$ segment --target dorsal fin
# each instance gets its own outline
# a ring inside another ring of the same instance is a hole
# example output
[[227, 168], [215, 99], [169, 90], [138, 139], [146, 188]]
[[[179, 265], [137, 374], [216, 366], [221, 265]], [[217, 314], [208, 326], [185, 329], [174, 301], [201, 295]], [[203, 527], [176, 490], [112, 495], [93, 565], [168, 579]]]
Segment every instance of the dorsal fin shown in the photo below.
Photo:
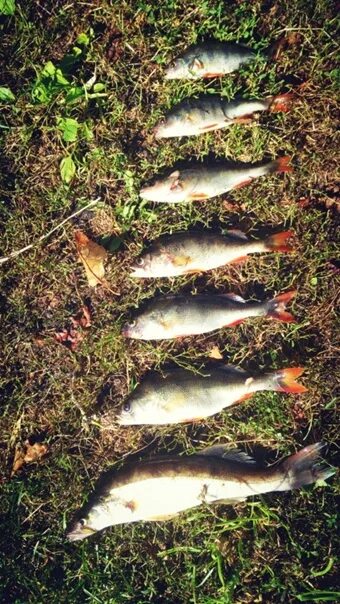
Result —
[[246, 303], [246, 300], [239, 295], [232, 293], [226, 293], [228, 294], [223, 294], [223, 296], [233, 301], [241, 303]]
[[229, 372], [232, 373], [242, 375], [244, 376], [248, 374], [244, 369], [229, 363], [225, 365], [223, 365], [224, 370]]
[[198, 454], [203, 455], [223, 458], [224, 460], [233, 461], [238, 463], [249, 464], [253, 465], [257, 463], [253, 458], [246, 453], [237, 449], [230, 449], [228, 445], [214, 445], [203, 450]]
[[226, 231], [226, 234], [230, 234], [230, 235], [240, 239], [248, 241], [248, 237], [240, 230], [236, 229], [228, 229], [230, 230]]

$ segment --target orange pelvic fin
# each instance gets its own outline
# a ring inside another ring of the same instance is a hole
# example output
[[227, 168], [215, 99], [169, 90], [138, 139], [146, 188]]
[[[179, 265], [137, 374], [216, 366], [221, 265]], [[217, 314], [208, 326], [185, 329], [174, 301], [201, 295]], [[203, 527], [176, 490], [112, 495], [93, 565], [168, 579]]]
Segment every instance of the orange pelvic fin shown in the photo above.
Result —
[[268, 250], [278, 252], [291, 252], [295, 249], [286, 242], [293, 237], [294, 232], [289, 230], [282, 232], [278, 233], [271, 236], [265, 241], [267, 251]]
[[232, 188], [237, 189], [239, 189], [244, 187], [245, 186], [249, 185], [252, 181], [254, 179], [250, 178], [248, 178], [246, 179]]
[[207, 194], [203, 193], [191, 193], [188, 197], [189, 200], [192, 201], [198, 201], [208, 199], [209, 197]]
[[299, 367], [293, 367], [291, 368], [284, 369], [277, 373], [278, 390], [288, 393], [293, 393], [295, 394], [307, 392], [307, 388], [301, 384], [297, 383], [296, 380], [303, 372], [305, 368]]
[[208, 72], [204, 74], [203, 75], [204, 78], [209, 78], [222, 77], [224, 74], [220, 72], [212, 73], [214, 72]]
[[244, 263], [247, 260], [248, 256], [244, 255], [246, 256], [241, 256], [231, 261], [229, 264], [234, 264], [236, 265]]
[[218, 128], [218, 123], [212, 123], [214, 124], [210, 124], [206, 126], [200, 128], [200, 129], [202, 132], [212, 130], [216, 128], [217, 126]]
[[247, 400], [253, 396], [253, 393], [249, 393], [245, 394], [235, 402], [239, 403], [242, 402], [246, 400]]
[[238, 320], [237, 320], [231, 323], [225, 325], [225, 327], [233, 327], [240, 324], [244, 322], [244, 319], [240, 319]]
[[292, 103], [294, 102], [295, 97], [294, 93], [287, 93], [279, 95], [270, 98], [269, 112], [286, 112], [290, 111]]
[[254, 114], [248, 114], [246, 115], [234, 118], [232, 121], [233, 123], [240, 124], [245, 124], [253, 122], [254, 118]]

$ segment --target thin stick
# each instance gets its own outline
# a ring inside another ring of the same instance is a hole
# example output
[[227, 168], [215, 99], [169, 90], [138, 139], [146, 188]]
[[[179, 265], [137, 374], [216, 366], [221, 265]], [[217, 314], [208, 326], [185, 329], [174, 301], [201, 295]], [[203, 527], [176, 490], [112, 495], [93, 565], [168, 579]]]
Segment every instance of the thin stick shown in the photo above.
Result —
[[53, 228], [47, 233], [38, 238], [36, 242], [30, 244], [19, 250], [11, 252], [8, 256], [2, 257], [0, 259], [0, 265], [11, 259], [18, 256], [26, 251], [35, 247], [40, 243], [51, 235], [69, 221], [80, 214], [85, 210], [93, 206], [100, 201], [100, 198], [96, 198], [98, 199], [93, 200], [83, 207], [75, 212]]

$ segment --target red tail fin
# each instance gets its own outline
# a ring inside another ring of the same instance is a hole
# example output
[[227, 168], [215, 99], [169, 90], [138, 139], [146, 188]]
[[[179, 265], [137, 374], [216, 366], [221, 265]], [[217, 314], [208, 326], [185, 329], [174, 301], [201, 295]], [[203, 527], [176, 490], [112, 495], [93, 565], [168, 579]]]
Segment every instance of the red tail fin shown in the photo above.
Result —
[[271, 101], [269, 107], [269, 112], [287, 112], [290, 110], [291, 106], [294, 101], [294, 93], [286, 93], [272, 97], [271, 96]]
[[307, 388], [304, 386], [296, 382], [296, 380], [303, 372], [305, 368], [297, 367], [290, 368], [284, 369], [276, 373], [275, 378], [277, 385], [276, 391], [282, 391], [288, 393], [293, 393], [295, 394], [307, 392]]
[[266, 239], [265, 243], [268, 250], [278, 252], [291, 252], [295, 249], [286, 242], [294, 235], [293, 231], [289, 230], [275, 234]]
[[297, 322], [294, 316], [285, 310], [287, 303], [297, 294], [296, 289], [282, 294], [267, 302], [267, 316], [286, 322]]
[[272, 171], [275, 172], [282, 173], [280, 172], [290, 173], [288, 172], [293, 172], [293, 169], [289, 164], [292, 158], [289, 156], [285, 156], [277, 159], [272, 162]]
[[322, 443], [316, 443], [306, 447], [282, 462], [282, 468], [287, 476], [290, 484], [289, 485], [291, 489], [298, 488], [305, 485], [310, 484], [318, 480], [325, 480], [335, 473], [335, 469], [319, 462], [322, 450], [324, 446]]

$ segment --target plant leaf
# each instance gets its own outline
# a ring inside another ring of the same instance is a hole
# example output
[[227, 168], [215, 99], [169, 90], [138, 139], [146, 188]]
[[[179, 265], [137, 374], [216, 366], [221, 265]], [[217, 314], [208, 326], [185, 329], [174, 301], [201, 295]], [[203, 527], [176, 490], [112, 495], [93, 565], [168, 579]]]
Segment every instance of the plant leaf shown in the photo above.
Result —
[[67, 184], [69, 184], [74, 176], [76, 172], [76, 168], [73, 160], [71, 156], [65, 156], [67, 157], [63, 158], [60, 164], [60, 172], [62, 180]]
[[76, 119], [70, 118], [58, 118], [58, 128], [62, 133], [62, 137], [64, 141], [69, 142], [73, 142], [77, 140], [78, 134], [78, 130], [80, 125]]
[[223, 358], [223, 356], [220, 351], [218, 347], [218, 346], [215, 345], [210, 351], [208, 356], [211, 358], [218, 360], [224, 359]]
[[0, 13], [6, 15], [13, 15], [15, 12], [15, 0], [0, 0]]
[[15, 97], [14, 95], [9, 88], [0, 86], [0, 101], [1, 101], [6, 103], [15, 101]]
[[48, 452], [48, 448], [45, 444], [37, 442], [31, 445], [28, 439], [23, 446], [20, 445], [16, 447], [13, 464], [12, 468], [11, 475], [12, 476], [20, 470], [23, 465], [37, 461], [42, 457]]
[[76, 244], [79, 257], [84, 266], [89, 285], [94, 288], [98, 284], [102, 283], [105, 273], [104, 262], [107, 258], [107, 254], [106, 249], [89, 239], [82, 231], [78, 230], [75, 233]]

